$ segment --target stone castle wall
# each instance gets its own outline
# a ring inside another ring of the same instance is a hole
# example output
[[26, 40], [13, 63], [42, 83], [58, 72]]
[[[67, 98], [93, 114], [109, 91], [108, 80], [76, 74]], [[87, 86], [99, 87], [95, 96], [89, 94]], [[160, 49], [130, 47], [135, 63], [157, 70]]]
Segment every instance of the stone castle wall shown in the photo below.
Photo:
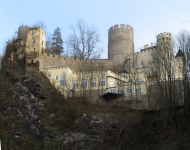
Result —
[[108, 32], [108, 59], [112, 59], [114, 63], [114, 67], [119, 67], [116, 72], [118, 72], [124, 70], [124, 63], [126, 55], [133, 53], [134, 53], [134, 36], [133, 32], [134, 32], [133, 28], [129, 25], [121, 24], [119, 29], [119, 25], [115, 25], [110, 28]]
[[39, 65], [39, 69], [42, 70], [40, 69], [53, 66], [56, 67], [68, 67], [75, 72], [79, 71], [83, 69], [96, 70], [114, 70], [113, 65], [113, 61], [111, 60], [106, 59], [90, 60], [89, 59], [85, 60], [81, 60], [78, 58], [75, 59], [74, 57], [68, 58], [70, 57], [65, 57], [51, 54], [43, 53], [45, 54], [40, 54]]

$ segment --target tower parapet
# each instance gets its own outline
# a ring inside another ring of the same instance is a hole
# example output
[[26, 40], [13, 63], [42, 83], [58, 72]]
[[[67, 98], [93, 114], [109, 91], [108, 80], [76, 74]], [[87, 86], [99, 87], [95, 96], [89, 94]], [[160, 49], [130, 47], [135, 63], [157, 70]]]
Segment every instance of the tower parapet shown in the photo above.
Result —
[[162, 44], [166, 45], [165, 44], [171, 45], [171, 34], [169, 33], [163, 32], [165, 33], [161, 33], [157, 35], [157, 45], [159, 46], [160, 45], [164, 45]]
[[[126, 55], [133, 53], [134, 53], [134, 30], [130, 25], [120, 24], [120, 27], [118, 24], [113, 26], [108, 30], [108, 59], [112, 59], [114, 64], [115, 68], [117, 68], [116, 72], [118, 72], [124, 70], [124, 64], [123, 66], [125, 59]], [[120, 68], [117, 67], [119, 66]]]

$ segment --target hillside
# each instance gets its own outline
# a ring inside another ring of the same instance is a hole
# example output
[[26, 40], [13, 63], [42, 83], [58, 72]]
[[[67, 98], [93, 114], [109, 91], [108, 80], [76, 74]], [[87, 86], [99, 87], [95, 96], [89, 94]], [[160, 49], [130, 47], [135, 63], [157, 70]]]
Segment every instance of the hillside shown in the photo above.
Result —
[[154, 149], [173, 150], [190, 149], [190, 122], [189, 117], [184, 112], [183, 105], [174, 109], [176, 113], [171, 117], [164, 120], [164, 116], [161, 116], [161, 111], [157, 110], [148, 111], [142, 110], [134, 110], [127, 107], [115, 105], [98, 105], [90, 103], [88, 99], [80, 98], [76, 99], [70, 98], [66, 99], [61, 93], [56, 90], [47, 77], [37, 71], [35, 68], [26, 74], [24, 68], [19, 61], [15, 60], [7, 63], [6, 57], [4, 57], [0, 77], [0, 137], [3, 150], [33, 150], [31, 149], [39, 150], [43, 149], [76, 150], [80, 149], [95, 150], [124, 150], [128, 149], [134, 150], [145, 149], [150, 150]]

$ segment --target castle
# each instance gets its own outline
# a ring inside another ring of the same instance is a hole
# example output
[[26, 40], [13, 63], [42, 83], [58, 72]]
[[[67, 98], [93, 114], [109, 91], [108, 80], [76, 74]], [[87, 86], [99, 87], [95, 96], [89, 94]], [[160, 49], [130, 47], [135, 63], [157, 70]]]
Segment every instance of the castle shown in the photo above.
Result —
[[[182, 78], [182, 73], [181, 75], [182, 68], [180, 68], [181, 60], [181, 56], [174, 57], [171, 53], [171, 34], [167, 33], [162, 33], [157, 35], [157, 45], [146, 45], [138, 52], [134, 54], [134, 29], [129, 25], [121, 24], [119, 25], [115, 25], [108, 30], [108, 59], [87, 60], [71, 57], [72, 58], [44, 53], [46, 41], [45, 43], [46, 35], [42, 28], [27, 28], [27, 34], [25, 34], [25, 40], [19, 39], [16, 40], [17, 44], [17, 50], [11, 53], [10, 61], [14, 61], [14, 57], [18, 57], [20, 59], [25, 59], [25, 65], [26, 69], [32, 66], [38, 67], [40, 72], [44, 72], [57, 89], [59, 89], [66, 97], [75, 94], [75, 96], [86, 95], [94, 102], [100, 102], [104, 100], [108, 102], [115, 99], [127, 101], [131, 98], [136, 95], [143, 97], [144, 105], [141, 107], [146, 109], [147, 105], [146, 99], [147, 89], [147, 83], [152, 84], [157, 79], [162, 77], [167, 79], [167, 74], [158, 74], [157, 67], [155, 67], [156, 56], [163, 54], [162, 55], [167, 59], [172, 58], [172, 65], [176, 69], [172, 71], [175, 78]], [[18, 37], [23, 37], [23, 32], [21, 26], [18, 33]], [[162, 71], [166, 69], [162, 63], [159, 66]], [[159, 54], [157, 53], [159, 48], [164, 50], [159, 50]]]

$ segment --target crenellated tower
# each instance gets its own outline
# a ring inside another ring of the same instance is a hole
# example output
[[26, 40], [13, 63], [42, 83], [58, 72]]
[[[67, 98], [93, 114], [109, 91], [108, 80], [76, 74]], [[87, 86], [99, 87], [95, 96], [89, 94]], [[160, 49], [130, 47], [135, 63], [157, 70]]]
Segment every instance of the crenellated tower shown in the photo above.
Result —
[[171, 34], [169, 33], [163, 32], [165, 33], [161, 33], [157, 35], [157, 45], [167, 45], [165, 44], [171, 45]]
[[129, 54], [134, 53], [134, 31], [132, 27], [130, 25], [120, 24], [120, 28], [119, 25], [115, 25], [110, 28], [108, 32], [108, 59], [112, 59], [113, 60], [114, 70], [115, 72], [119, 72], [123, 70], [124, 70], [124, 65], [125, 57]]
[[162, 53], [164, 54], [162, 55], [166, 55], [167, 58], [169, 58], [171, 53], [171, 34], [169, 33], [163, 32], [165, 33], [161, 33], [157, 35], [157, 49]]

